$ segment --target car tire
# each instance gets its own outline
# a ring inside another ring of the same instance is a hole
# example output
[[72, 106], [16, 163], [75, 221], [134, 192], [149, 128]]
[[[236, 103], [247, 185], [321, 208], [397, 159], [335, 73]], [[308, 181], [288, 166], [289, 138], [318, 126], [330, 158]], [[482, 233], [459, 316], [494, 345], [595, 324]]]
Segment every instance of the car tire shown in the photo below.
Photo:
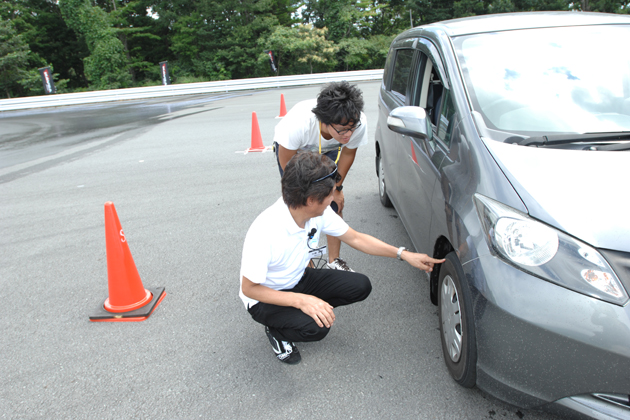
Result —
[[384, 207], [393, 207], [392, 203], [387, 193], [386, 183], [385, 178], [385, 173], [383, 167], [382, 161], [382, 157], [379, 155], [377, 158], [378, 177], [379, 189], [379, 196], [381, 203]]
[[473, 388], [476, 382], [476, 370], [477, 354], [475, 329], [470, 292], [465, 281], [465, 277], [455, 251], [445, 256], [446, 261], [440, 267], [438, 286], [438, 310], [442, 348], [445, 362], [450, 374], [457, 383], [466, 388]]

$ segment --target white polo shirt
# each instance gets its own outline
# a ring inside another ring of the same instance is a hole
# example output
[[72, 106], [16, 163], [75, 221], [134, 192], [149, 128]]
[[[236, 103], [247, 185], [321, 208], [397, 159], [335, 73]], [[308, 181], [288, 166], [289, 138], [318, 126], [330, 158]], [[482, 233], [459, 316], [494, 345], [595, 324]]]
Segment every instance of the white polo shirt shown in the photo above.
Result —
[[[242, 277], [246, 277], [251, 281], [276, 290], [290, 289], [300, 281], [310, 260], [309, 254], [310, 248], [317, 248], [319, 237], [321, 233], [333, 236], [340, 236], [346, 233], [350, 227], [330, 207], [326, 208], [323, 215], [308, 220], [305, 224], [305, 228], [301, 228], [297, 225], [284, 201], [282, 197], [257, 217], [248, 230], [243, 247], [240, 278], [241, 284], [239, 295], [247, 308], [259, 302], [245, 296], [242, 291]], [[317, 229], [312, 239], [308, 239], [308, 235], [313, 228]]]
[[[319, 142], [321, 138], [322, 153], [337, 149], [340, 144], [333, 138], [328, 140], [321, 137], [319, 122], [316, 116], [311, 110], [317, 106], [317, 100], [313, 99], [300, 102], [293, 107], [291, 109], [275, 127], [274, 141], [286, 148], [290, 150], [312, 151], [319, 152]], [[351, 149], [355, 149], [360, 146], [368, 143], [367, 126], [367, 118], [362, 111], [360, 117], [361, 126], [354, 131], [348, 143], [342, 146]]]

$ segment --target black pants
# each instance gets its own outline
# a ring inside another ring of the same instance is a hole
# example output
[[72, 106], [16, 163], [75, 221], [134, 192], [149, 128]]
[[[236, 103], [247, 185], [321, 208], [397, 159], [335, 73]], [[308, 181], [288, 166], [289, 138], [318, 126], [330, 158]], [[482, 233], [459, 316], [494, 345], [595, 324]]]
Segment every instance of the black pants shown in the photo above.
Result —
[[[285, 291], [301, 293], [318, 297], [334, 307], [347, 305], [364, 300], [368, 297], [372, 289], [371, 283], [366, 275], [339, 270], [325, 269], [320, 270], [307, 268], [300, 282], [293, 288]], [[248, 309], [254, 320], [269, 327], [271, 334], [278, 340], [294, 342], [308, 342], [321, 340], [328, 334], [329, 328], [318, 326], [314, 319], [297, 308], [280, 306], [260, 302]]]

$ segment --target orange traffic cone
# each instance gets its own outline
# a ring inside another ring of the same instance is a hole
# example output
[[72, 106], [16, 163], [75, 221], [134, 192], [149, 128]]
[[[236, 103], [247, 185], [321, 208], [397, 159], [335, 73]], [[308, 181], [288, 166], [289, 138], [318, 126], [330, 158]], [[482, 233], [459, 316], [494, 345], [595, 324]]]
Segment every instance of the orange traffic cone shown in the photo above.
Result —
[[252, 112], [252, 120], [251, 143], [251, 147], [245, 152], [262, 152], [266, 150], [265, 146], [263, 145], [261, 133], [259, 126], [257, 117], [256, 112]]
[[285, 99], [283, 94], [281, 94], [280, 111], [280, 113], [278, 117], [276, 118], [279, 118], [284, 117], [287, 113], [285, 102]]
[[148, 318], [161, 302], [166, 295], [163, 287], [148, 289], [144, 288], [133, 259], [113, 203], [108, 201], [105, 205], [105, 224], [107, 259], [109, 296], [95, 313], [89, 317], [92, 322], [107, 321], [113, 322], [120, 321], [142, 321]]

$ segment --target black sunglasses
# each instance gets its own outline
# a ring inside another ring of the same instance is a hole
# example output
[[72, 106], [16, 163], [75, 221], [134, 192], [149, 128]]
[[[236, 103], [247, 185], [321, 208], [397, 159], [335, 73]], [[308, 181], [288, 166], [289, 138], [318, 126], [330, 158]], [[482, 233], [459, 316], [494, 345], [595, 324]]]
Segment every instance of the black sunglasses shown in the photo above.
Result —
[[320, 178], [313, 181], [311, 182], [314, 183], [315, 183], [326, 179], [334, 176], [337, 175], [337, 167], [335, 167], [335, 169], [329, 174], [325, 176]]

